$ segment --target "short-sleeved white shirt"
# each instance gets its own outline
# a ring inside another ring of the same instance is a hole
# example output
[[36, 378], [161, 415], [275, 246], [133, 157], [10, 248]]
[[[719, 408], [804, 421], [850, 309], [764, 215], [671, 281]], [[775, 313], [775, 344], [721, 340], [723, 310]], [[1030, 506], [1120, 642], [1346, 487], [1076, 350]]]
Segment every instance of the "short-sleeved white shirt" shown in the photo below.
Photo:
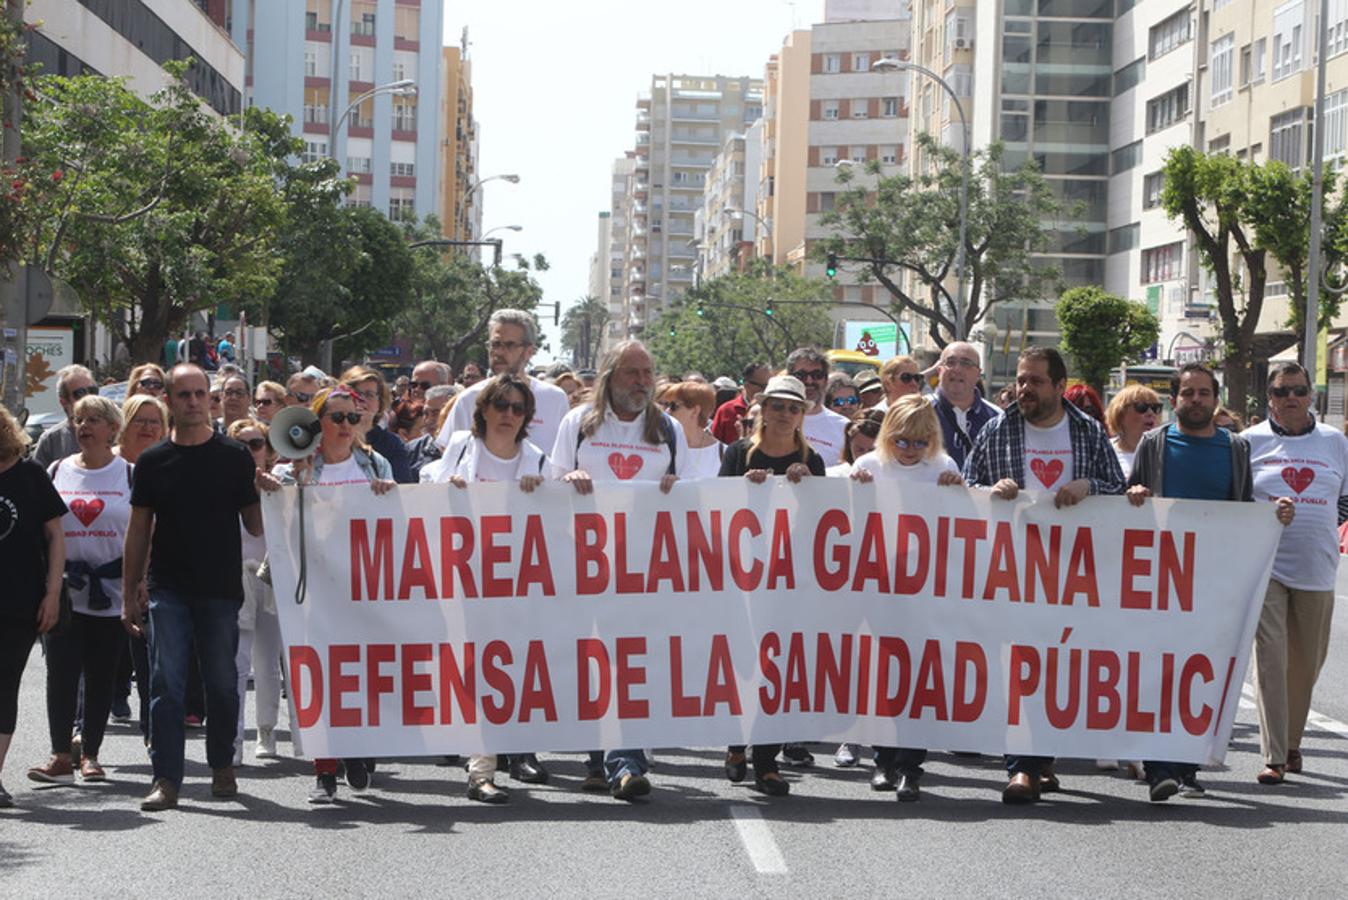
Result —
[[[561, 421], [571, 410], [570, 401], [565, 391], [550, 383], [530, 377], [529, 384], [535, 400], [535, 410], [534, 417], [527, 430], [527, 439], [546, 451], [552, 447]], [[473, 415], [478, 396], [491, 379], [485, 379], [469, 387], [457, 397], [444, 426], [437, 436], [436, 442], [442, 449], [448, 445], [451, 436], [457, 431], [471, 431], [473, 424]]]
[[[591, 407], [587, 404], [572, 410], [562, 421], [549, 457], [554, 475], [557, 479], [578, 468], [586, 471], [594, 481], [658, 481], [668, 472], [670, 464], [670, 444], [666, 441], [651, 445], [644, 438], [644, 415], [629, 422], [620, 421], [610, 410], [594, 434], [577, 443], [581, 422]], [[661, 413], [674, 443], [674, 474], [681, 478], [688, 477], [691, 455], [681, 427], [667, 414]]]

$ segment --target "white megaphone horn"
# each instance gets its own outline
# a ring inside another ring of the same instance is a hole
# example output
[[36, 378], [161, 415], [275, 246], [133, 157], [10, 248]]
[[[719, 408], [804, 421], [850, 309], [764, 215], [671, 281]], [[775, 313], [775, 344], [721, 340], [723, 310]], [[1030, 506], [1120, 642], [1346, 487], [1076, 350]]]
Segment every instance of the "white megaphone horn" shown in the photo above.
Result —
[[320, 443], [321, 425], [318, 417], [307, 407], [297, 406], [283, 409], [274, 416], [269, 426], [268, 439], [271, 446], [281, 459], [294, 460], [305, 459], [317, 451]]

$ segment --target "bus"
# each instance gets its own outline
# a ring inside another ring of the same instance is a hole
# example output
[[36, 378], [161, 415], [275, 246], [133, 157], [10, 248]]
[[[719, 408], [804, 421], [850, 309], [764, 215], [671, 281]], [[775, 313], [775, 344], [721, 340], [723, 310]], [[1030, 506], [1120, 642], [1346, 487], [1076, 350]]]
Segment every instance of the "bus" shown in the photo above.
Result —
[[1169, 420], [1172, 411], [1170, 396], [1172, 380], [1178, 373], [1178, 367], [1161, 364], [1132, 364], [1121, 366], [1112, 372], [1104, 400], [1106, 404], [1128, 384], [1140, 384], [1153, 390], [1159, 397], [1164, 407], [1162, 421]]

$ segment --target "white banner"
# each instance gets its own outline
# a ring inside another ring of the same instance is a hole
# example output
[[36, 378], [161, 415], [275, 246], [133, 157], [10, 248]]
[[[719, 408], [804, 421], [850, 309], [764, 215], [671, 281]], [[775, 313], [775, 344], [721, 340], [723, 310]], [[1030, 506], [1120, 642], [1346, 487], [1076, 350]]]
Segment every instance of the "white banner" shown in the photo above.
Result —
[[[322, 757], [427, 755], [822, 740], [977, 751], [1217, 763], [1224, 755], [1280, 530], [1271, 504], [1155, 500], [1135, 509], [1122, 498], [1090, 497], [1075, 509], [1054, 509], [1051, 496], [1024, 494], [1012, 503], [961, 487], [903, 486], [814, 478], [793, 486], [780, 479], [756, 486], [741, 478], [680, 483], [666, 496], [650, 485], [599, 485], [588, 498], [557, 482], [526, 495], [514, 484], [400, 487], [380, 498], [363, 486], [292, 488], [264, 497], [263, 507], [298, 741], [306, 754]], [[300, 533], [297, 498], [303, 495], [306, 591], [296, 604]]]

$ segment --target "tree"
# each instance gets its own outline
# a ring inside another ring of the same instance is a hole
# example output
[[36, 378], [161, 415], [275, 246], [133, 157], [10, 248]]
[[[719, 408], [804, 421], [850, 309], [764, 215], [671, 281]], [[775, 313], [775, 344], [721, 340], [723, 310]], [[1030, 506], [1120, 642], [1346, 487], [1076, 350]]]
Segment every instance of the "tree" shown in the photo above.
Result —
[[284, 120], [265, 110], [248, 109], [240, 132], [204, 109], [182, 78], [191, 61], [165, 64], [174, 81], [145, 102], [130, 91], [121, 79], [43, 77], [23, 124], [24, 149], [41, 170], [62, 173], [58, 188], [45, 194], [24, 257], [65, 278], [79, 293], [89, 313], [127, 344], [133, 359], [156, 358], [165, 338], [184, 329], [190, 315], [226, 304], [256, 309], [257, 299], [270, 295], [281, 262], [271, 246], [283, 215], [276, 188], [276, 173], [300, 147]]
[[1110, 371], [1123, 362], [1135, 360], [1158, 340], [1159, 323], [1156, 317], [1144, 304], [1118, 297], [1093, 286], [1070, 289], [1064, 293], [1054, 308], [1062, 334], [1062, 349], [1072, 357], [1075, 371], [1081, 379], [1103, 396]]
[[[824, 213], [819, 221], [835, 233], [815, 245], [815, 256], [822, 259], [828, 254], [873, 260], [862, 267], [860, 278], [878, 282], [890, 293], [894, 304], [927, 321], [932, 338], [941, 348], [955, 338], [955, 264], [958, 246], [962, 155], [923, 133], [917, 142], [934, 167], [921, 175], [902, 174], [879, 178], [873, 186], [854, 186], [836, 197], [834, 209]], [[1002, 145], [995, 143], [973, 154], [969, 184], [966, 244], [967, 303], [963, 314], [965, 335], [998, 303], [1049, 296], [1058, 292], [1059, 272], [1035, 256], [1051, 248], [1054, 231], [1044, 225], [1073, 210], [1064, 206], [1031, 162], [1014, 171], [1004, 170]], [[852, 166], [840, 171], [838, 181], [848, 185], [853, 179]], [[910, 275], [916, 287], [909, 293], [900, 275]], [[866, 172], [879, 176], [879, 163], [867, 163]]]
[[[1181, 222], [1193, 235], [1203, 264], [1212, 277], [1220, 317], [1224, 359], [1223, 366], [1228, 404], [1241, 411], [1247, 409], [1249, 374], [1254, 336], [1262, 310], [1267, 277], [1265, 249], [1256, 243], [1252, 216], [1255, 206], [1251, 201], [1252, 165], [1223, 154], [1206, 155], [1184, 144], [1171, 149], [1163, 169], [1164, 183], [1160, 202], [1171, 219]], [[1233, 246], [1244, 264], [1244, 279], [1232, 267]]]
[[833, 295], [827, 281], [805, 278], [787, 269], [777, 269], [757, 260], [745, 273], [730, 274], [703, 283], [676, 299], [643, 335], [661, 371], [675, 373], [698, 371], [710, 376], [737, 375], [749, 361], [759, 360], [775, 366], [781, 364], [792, 349], [806, 345], [830, 346], [834, 327], [828, 314]]
[[[519, 259], [514, 268], [482, 265], [475, 254], [460, 248], [426, 245], [410, 249], [413, 256], [410, 293], [404, 310], [393, 322], [393, 332], [408, 341], [414, 358], [443, 360], [458, 370], [467, 360], [484, 363], [488, 320], [495, 310], [508, 307], [532, 312], [542, 299], [542, 289], [531, 273], [548, 270], [548, 262], [540, 253], [531, 260]], [[440, 240], [440, 225], [433, 216], [405, 230], [404, 238], [410, 242]]]
[[610, 319], [610, 314], [605, 301], [594, 296], [585, 296], [566, 310], [561, 321], [561, 347], [564, 353], [570, 353], [573, 364], [579, 369], [594, 369], [604, 331]]
[[[1298, 352], [1304, 354], [1307, 323], [1305, 319], [1308, 278], [1311, 209], [1313, 188], [1311, 172], [1294, 173], [1284, 163], [1275, 160], [1249, 169], [1250, 179], [1248, 217], [1254, 227], [1255, 245], [1268, 252], [1278, 263], [1288, 289], [1290, 308], [1288, 324], [1296, 338]], [[1331, 270], [1344, 260], [1345, 240], [1348, 236], [1348, 199], [1341, 197], [1333, 203], [1339, 176], [1333, 171], [1325, 171], [1322, 186], [1324, 205], [1321, 263], [1323, 271]], [[1342, 299], [1340, 294], [1325, 290], [1320, 286], [1316, 330], [1327, 328], [1338, 314]]]

